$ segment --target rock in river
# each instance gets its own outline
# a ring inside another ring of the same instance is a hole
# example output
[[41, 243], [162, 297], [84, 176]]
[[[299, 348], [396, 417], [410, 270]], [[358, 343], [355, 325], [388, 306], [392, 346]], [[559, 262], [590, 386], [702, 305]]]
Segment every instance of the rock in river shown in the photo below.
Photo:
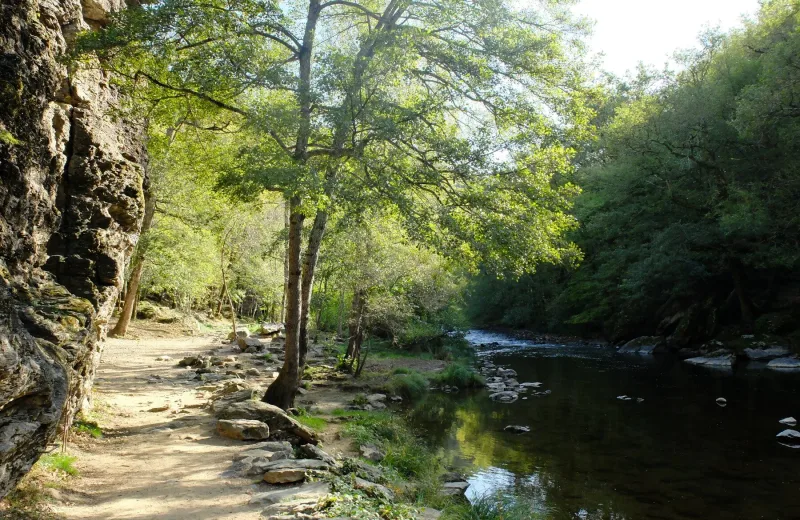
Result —
[[800, 370], [800, 359], [793, 357], [785, 357], [783, 358], [778, 358], [771, 361], [767, 364], [767, 368], [777, 370]]
[[731, 355], [721, 355], [723, 356], [703, 357], [705, 356], [689, 358], [685, 360], [688, 363], [701, 366], [712, 368], [728, 369], [732, 368], [734, 361], [734, 357]]
[[743, 350], [748, 359], [753, 360], [769, 361], [770, 360], [787, 356], [790, 354], [790, 351], [784, 347], [773, 346], [768, 348], [747, 348]]
[[502, 392], [498, 392], [490, 395], [490, 398], [495, 401], [507, 403], [515, 402], [519, 396], [516, 392], [508, 391], [504, 391]]
[[791, 429], [787, 429], [777, 434], [776, 437], [780, 444], [789, 447], [796, 448], [800, 448], [800, 432]]
[[794, 427], [797, 423], [796, 419], [793, 417], [789, 417], [782, 419], [778, 422], [781, 424]]
[[526, 426], [518, 425], [509, 425], [504, 428], [504, 431], [519, 434], [528, 433], [530, 432], [530, 428]]

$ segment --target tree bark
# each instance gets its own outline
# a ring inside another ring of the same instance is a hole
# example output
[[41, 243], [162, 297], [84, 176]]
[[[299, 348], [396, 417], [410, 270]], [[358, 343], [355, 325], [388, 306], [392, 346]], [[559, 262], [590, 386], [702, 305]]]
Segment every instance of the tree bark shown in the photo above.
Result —
[[286, 298], [288, 290], [289, 268], [289, 246], [288, 237], [290, 221], [290, 209], [288, 204], [286, 204], [284, 214], [284, 228], [287, 236], [285, 241], [284, 254], [284, 283], [282, 300], [281, 302], [280, 321], [285, 323], [286, 319], [285, 315], [286, 313]]
[[127, 285], [122, 312], [115, 326], [108, 334], [111, 337], [120, 337], [126, 334], [136, 306], [136, 302], [144, 264], [147, 252], [147, 245], [146, 241], [142, 241], [150, 229], [155, 211], [156, 201], [154, 194], [150, 193], [145, 202], [145, 209], [144, 216], [140, 233], [140, 246], [134, 259], [131, 273]]
[[740, 264], [736, 260], [730, 262], [730, 268], [734, 284], [735, 292], [739, 302], [741, 317], [746, 332], [752, 332], [754, 327], [754, 313], [752, 305], [745, 289], [742, 271]]
[[289, 232], [289, 269], [285, 327], [286, 331], [285, 354], [285, 360], [277, 378], [268, 388], [262, 400], [284, 409], [292, 408], [299, 380], [299, 331], [301, 307], [300, 295], [301, 269], [301, 247], [304, 216], [300, 211], [300, 201], [298, 197], [293, 197], [291, 201], [291, 212]]
[[299, 343], [299, 360], [301, 373], [305, 366], [308, 347], [308, 324], [310, 312], [310, 302], [316, 266], [319, 254], [321, 244], [327, 224], [328, 216], [327, 211], [318, 211], [315, 217], [314, 223], [311, 229], [305, 254], [302, 273], [301, 290], [301, 309]]
[[366, 296], [363, 290], [359, 289], [354, 291], [351, 313], [351, 317], [349, 323], [349, 331], [348, 348], [345, 355], [345, 359], [351, 359], [351, 364], [356, 361], [360, 354], [360, 348], [363, 341], [364, 332], [363, 329], [363, 314], [366, 301]]

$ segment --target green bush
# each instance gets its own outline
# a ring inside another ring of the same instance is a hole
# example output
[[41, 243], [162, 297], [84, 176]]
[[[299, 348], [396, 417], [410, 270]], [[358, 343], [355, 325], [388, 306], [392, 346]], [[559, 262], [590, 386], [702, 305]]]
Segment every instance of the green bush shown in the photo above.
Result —
[[486, 385], [483, 377], [468, 367], [457, 363], [454, 363], [447, 366], [443, 371], [432, 376], [431, 380], [438, 384], [454, 386], [461, 388], [480, 388]]
[[412, 402], [418, 401], [426, 395], [428, 391], [429, 385], [428, 381], [418, 372], [409, 370], [408, 373], [396, 373], [391, 379], [387, 385], [387, 390], [390, 392], [400, 396], [405, 400]]

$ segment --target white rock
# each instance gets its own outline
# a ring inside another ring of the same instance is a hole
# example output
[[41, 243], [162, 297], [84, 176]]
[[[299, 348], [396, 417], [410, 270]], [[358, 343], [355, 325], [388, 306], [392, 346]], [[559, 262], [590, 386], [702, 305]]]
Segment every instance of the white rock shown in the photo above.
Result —
[[798, 423], [794, 417], [786, 417], [788, 418], [781, 419], [778, 423], [783, 424], [789, 426], [794, 426]]

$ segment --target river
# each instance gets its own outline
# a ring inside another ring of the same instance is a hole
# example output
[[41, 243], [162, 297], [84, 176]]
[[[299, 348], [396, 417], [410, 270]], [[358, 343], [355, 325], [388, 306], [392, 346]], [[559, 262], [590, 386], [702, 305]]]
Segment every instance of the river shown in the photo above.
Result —
[[[777, 421], [790, 415], [800, 419], [800, 375], [753, 369], [723, 372], [690, 365], [668, 356], [621, 355], [606, 347], [548, 344], [536, 344], [499, 334], [472, 330], [466, 338], [473, 344], [497, 343], [477, 350], [479, 357], [517, 371], [519, 382], [540, 382], [551, 394], [506, 404], [490, 401], [487, 391], [455, 394], [433, 393], [411, 413], [415, 423], [442, 447], [443, 457], [469, 477], [468, 499], [487, 493], [513, 493], [532, 497], [544, 519], [664, 520], [695, 519], [800, 519], [800, 451], [776, 443], [776, 434], [787, 428]], [[507, 424], [530, 426], [530, 433], [518, 435], [502, 431]], [[716, 403], [719, 396], [728, 400], [724, 408]], [[616, 398], [623, 394], [633, 398], [627, 402]]]

